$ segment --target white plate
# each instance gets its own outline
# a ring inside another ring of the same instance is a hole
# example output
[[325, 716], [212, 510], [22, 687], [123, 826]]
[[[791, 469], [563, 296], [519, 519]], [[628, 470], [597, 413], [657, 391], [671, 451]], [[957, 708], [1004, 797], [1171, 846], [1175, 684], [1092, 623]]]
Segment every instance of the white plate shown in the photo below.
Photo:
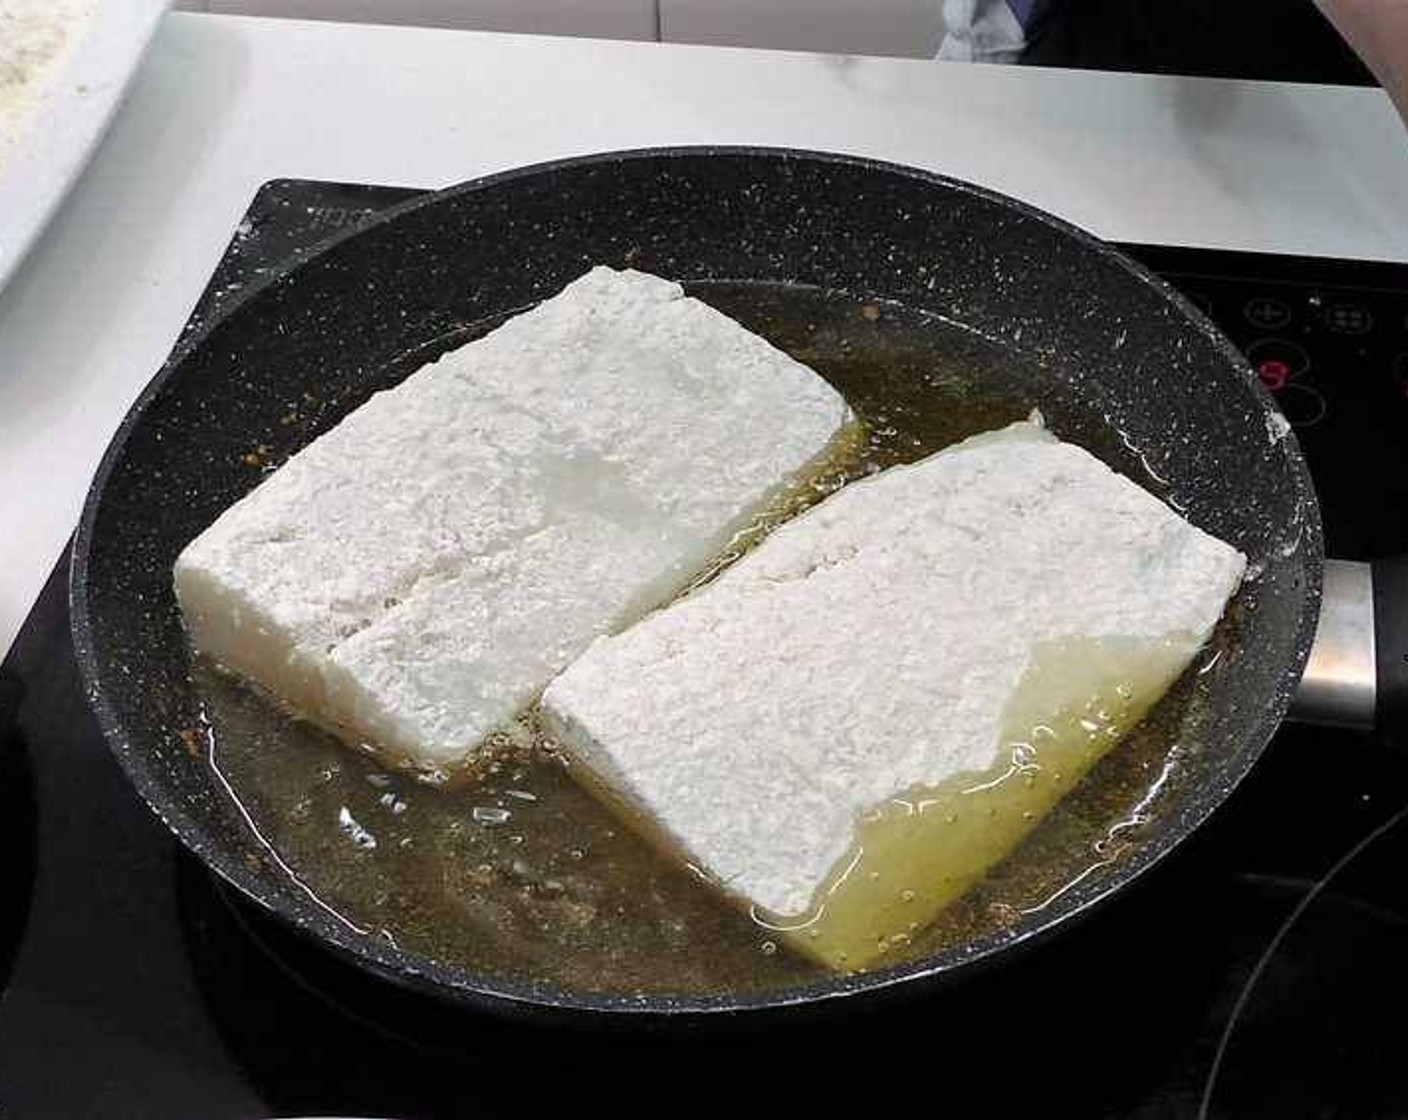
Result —
[[0, 288], [4, 285], [80, 173], [101, 138], [137, 67], [168, 0], [97, 0], [87, 24], [55, 70], [43, 78], [42, 101], [25, 121], [16, 147], [0, 163]]

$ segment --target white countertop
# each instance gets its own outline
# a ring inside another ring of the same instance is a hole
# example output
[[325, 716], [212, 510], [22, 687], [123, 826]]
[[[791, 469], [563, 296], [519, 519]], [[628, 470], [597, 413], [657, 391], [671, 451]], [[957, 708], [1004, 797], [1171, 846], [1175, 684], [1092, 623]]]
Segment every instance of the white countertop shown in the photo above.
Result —
[[129, 403], [162, 362], [257, 186], [271, 178], [293, 176], [433, 187], [568, 154], [664, 144], [748, 143], [848, 151], [936, 169], [1019, 196], [1110, 238], [1408, 261], [1408, 136], [1379, 91], [951, 64], [174, 14], [166, 18], [126, 103], [80, 185], [0, 299], [0, 648], [7, 649], [76, 521], [92, 471]]

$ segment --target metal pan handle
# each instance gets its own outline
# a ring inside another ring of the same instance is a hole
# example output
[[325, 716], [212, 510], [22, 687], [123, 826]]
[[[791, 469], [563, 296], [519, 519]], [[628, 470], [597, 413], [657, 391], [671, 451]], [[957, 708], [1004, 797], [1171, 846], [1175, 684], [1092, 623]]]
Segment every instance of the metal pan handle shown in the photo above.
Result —
[[1408, 734], [1408, 555], [1375, 561], [1372, 566], [1373, 607], [1376, 665], [1376, 721], [1378, 730], [1395, 737]]
[[1314, 645], [1290, 712], [1290, 717], [1300, 721], [1400, 734], [1408, 730], [1408, 555], [1369, 563], [1328, 560], [1325, 567], [1323, 601]]

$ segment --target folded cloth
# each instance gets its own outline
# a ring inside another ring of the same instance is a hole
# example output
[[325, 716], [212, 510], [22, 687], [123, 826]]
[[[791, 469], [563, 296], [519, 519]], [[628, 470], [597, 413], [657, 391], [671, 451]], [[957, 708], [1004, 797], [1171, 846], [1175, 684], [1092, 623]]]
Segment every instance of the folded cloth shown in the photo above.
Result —
[[952, 61], [1013, 62], [1025, 48], [1036, 24], [1053, 4], [1053, 0], [944, 0], [943, 15], [946, 32], [937, 55], [938, 59]]

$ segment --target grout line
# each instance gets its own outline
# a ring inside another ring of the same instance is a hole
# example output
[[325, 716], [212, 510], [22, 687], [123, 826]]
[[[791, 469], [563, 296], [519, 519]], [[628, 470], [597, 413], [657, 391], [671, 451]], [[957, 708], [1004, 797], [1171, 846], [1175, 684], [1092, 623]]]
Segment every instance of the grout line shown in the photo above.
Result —
[[663, 42], [663, 27], [662, 6], [663, 0], [653, 0], [654, 28], [654, 37], [656, 42]]

